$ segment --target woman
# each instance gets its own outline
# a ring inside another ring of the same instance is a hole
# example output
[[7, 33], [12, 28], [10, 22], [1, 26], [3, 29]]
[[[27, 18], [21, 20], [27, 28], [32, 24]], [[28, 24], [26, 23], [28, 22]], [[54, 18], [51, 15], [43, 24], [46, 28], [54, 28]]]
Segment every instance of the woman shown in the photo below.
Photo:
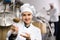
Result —
[[31, 20], [32, 22], [32, 16], [35, 12], [34, 11], [34, 7], [29, 4], [25, 4], [23, 5], [22, 5], [20, 9], [21, 9], [22, 22], [23, 23], [17, 23], [13, 24], [14, 28], [10, 28], [12, 29], [8, 32], [7, 39], [9, 38], [10, 34], [17, 34], [17, 37], [13, 40], [42, 40], [41, 33], [40, 29], [39, 29], [33, 25], [32, 24]]

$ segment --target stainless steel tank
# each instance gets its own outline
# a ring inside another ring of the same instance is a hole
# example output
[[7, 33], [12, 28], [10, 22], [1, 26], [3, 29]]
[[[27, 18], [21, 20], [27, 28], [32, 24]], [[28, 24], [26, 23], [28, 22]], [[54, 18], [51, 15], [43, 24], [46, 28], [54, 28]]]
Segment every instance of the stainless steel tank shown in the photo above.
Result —
[[3, 13], [1, 14], [0, 15], [0, 26], [9, 26], [13, 24], [13, 21], [14, 15], [13, 15], [9, 13]]

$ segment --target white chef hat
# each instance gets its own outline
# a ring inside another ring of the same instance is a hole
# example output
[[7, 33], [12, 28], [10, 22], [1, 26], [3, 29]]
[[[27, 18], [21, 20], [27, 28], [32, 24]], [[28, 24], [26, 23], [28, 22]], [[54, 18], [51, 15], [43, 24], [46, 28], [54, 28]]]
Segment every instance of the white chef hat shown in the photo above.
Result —
[[26, 3], [22, 5], [20, 9], [21, 10], [21, 14], [24, 12], [28, 11], [29, 12], [33, 14], [37, 12], [36, 11], [33, 5], [32, 7], [30, 4]]

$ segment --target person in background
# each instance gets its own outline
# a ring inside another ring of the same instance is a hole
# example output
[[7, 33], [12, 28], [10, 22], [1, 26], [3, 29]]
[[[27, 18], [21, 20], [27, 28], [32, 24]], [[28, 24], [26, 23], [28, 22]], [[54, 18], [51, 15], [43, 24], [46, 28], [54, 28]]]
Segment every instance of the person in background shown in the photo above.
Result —
[[34, 6], [31, 5], [27, 3], [26, 3], [22, 5], [20, 9], [21, 11], [22, 22], [16, 23], [15, 22], [9, 31], [8, 31], [7, 35], [6, 40], [42, 40], [41, 32], [39, 28], [38, 28], [33, 25], [32, 24], [32, 19], [34, 12], [35, 14], [34, 9], [35, 9]]
[[50, 21], [49, 22], [51, 27], [51, 23], [54, 23], [55, 29], [54, 35], [57, 35], [58, 29], [58, 23], [59, 19], [58, 16], [59, 18], [57, 11], [57, 9], [53, 7], [55, 6], [52, 4], [50, 4], [50, 10], [48, 10], [50, 17]]

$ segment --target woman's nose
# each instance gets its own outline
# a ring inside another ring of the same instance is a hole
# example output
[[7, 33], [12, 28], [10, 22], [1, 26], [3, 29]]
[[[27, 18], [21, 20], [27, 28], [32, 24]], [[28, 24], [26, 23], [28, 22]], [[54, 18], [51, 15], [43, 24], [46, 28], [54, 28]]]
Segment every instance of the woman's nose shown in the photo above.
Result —
[[30, 17], [26, 16], [26, 20], [27, 19]]

